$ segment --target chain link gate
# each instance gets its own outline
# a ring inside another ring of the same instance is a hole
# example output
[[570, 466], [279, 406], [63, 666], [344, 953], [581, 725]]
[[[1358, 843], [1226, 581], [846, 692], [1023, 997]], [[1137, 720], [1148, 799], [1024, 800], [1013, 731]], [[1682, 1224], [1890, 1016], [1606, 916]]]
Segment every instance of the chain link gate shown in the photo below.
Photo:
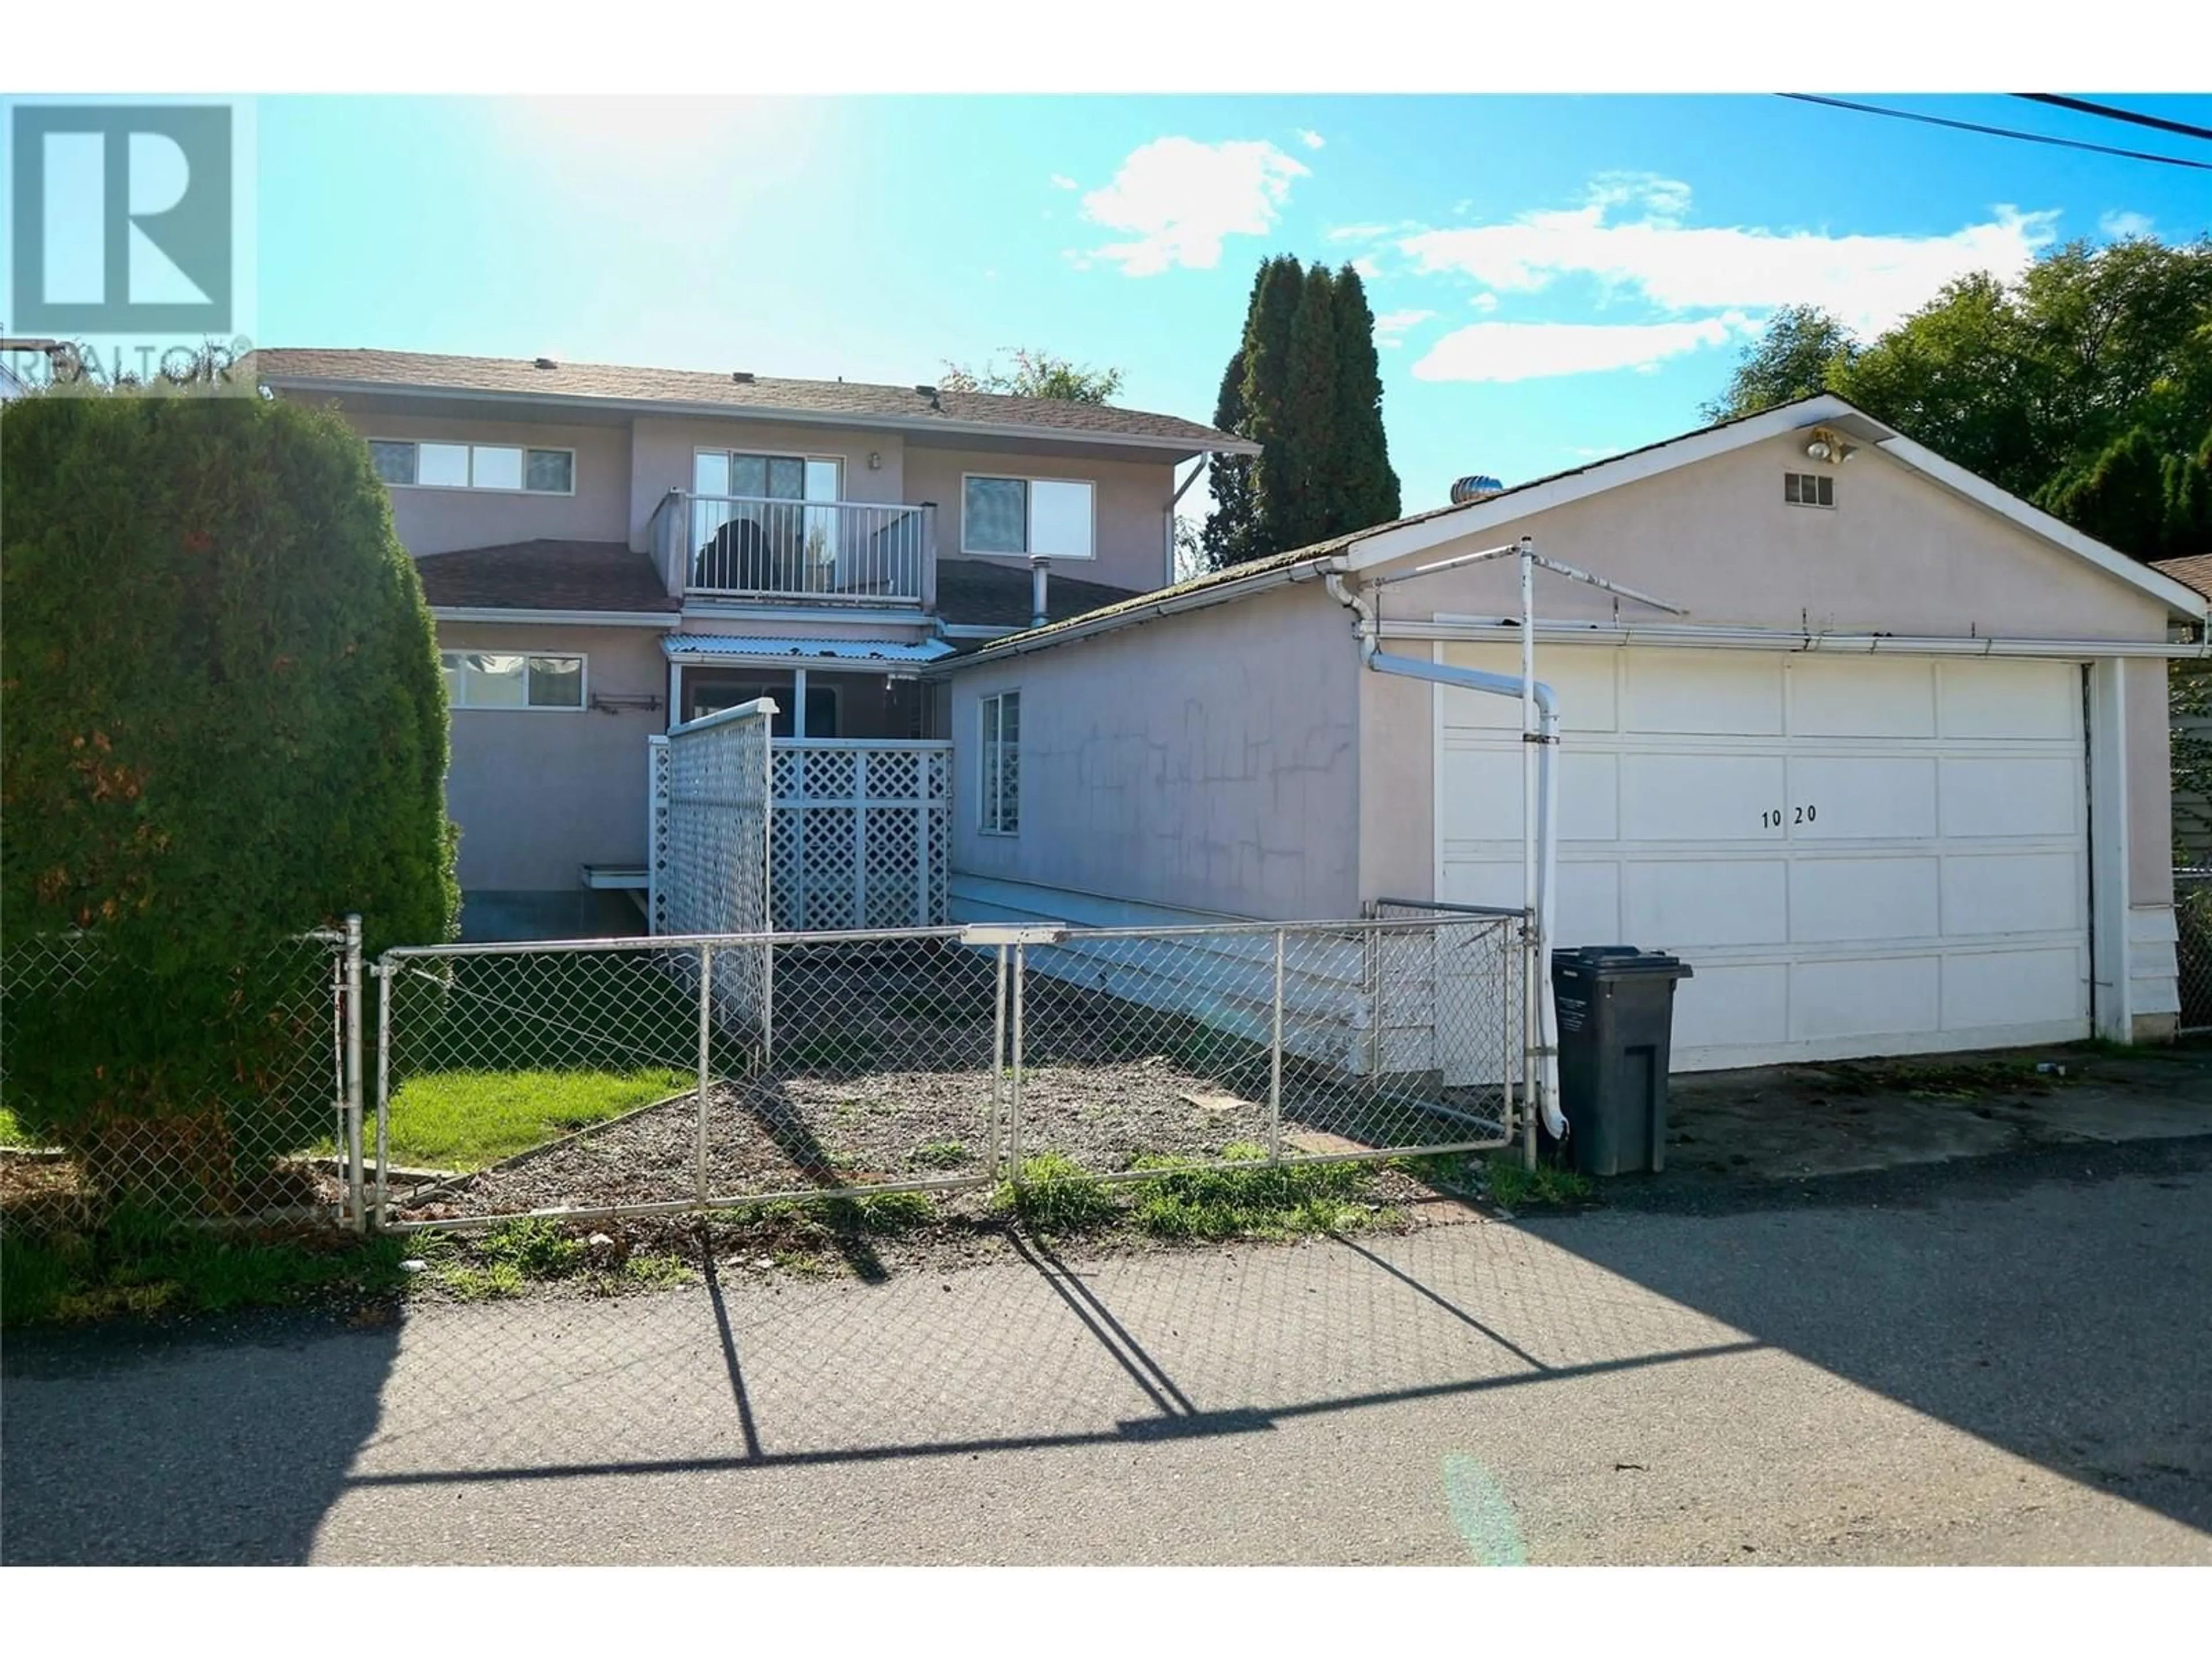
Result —
[[[400, 948], [380, 958], [374, 1170], [377, 1222], [397, 1230], [466, 1228], [524, 1216], [577, 1220], [1086, 1178], [1133, 1181], [1175, 1169], [1455, 1154], [1510, 1144], [1521, 1060], [1519, 917], [1436, 914], [1329, 922], [1094, 929], [1000, 926]], [[738, 963], [762, 988], [757, 1003], [718, 994], [723, 969]]]
[[2192, 1035], [2212, 1031], [2212, 869], [2186, 868], [2174, 870], [2179, 1012], [2178, 1028], [2179, 1034]]
[[[46, 1167], [37, 1201], [24, 1207], [46, 1219], [86, 1226], [119, 1205], [187, 1224], [331, 1222], [359, 1231], [365, 1226], [363, 967], [360, 917], [349, 915], [341, 927], [309, 930], [240, 957], [220, 970], [220, 1073], [198, 1081], [216, 1100], [203, 1109], [126, 1111], [65, 1147], [0, 1147], [0, 1158]], [[139, 1040], [159, 1046], [158, 1015], [172, 1000], [161, 971], [117, 948], [95, 929], [11, 939], [0, 959], [0, 1104], [39, 1122], [36, 1099], [45, 1088], [68, 1086], [59, 1073], [103, 1065], [119, 1075], [152, 1057], [133, 1051]], [[118, 1032], [116, 1008], [126, 1005], [149, 1015], [143, 1030]]]

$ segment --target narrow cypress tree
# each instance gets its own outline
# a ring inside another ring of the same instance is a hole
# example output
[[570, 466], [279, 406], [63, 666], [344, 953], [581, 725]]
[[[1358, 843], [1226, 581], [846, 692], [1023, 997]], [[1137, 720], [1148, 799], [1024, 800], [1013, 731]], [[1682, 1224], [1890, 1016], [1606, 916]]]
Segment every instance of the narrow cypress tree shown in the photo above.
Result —
[[1358, 272], [1348, 262], [1337, 272], [1334, 282], [1339, 434], [1345, 455], [1342, 492], [1333, 505], [1334, 535], [1395, 520], [1401, 512], [1400, 481], [1390, 465], [1382, 418], [1379, 361], [1373, 337], [1374, 319]]
[[1326, 265], [1317, 263], [1304, 273], [1300, 298], [1290, 330], [1287, 382], [1279, 431], [1290, 491], [1278, 502], [1270, 502], [1270, 527], [1279, 534], [1283, 549], [1305, 545], [1334, 534], [1337, 510], [1346, 482], [1339, 410], [1339, 358], [1334, 278]]
[[[1224, 569], [1249, 559], [1253, 536], [1253, 459], [1249, 456], [1215, 454], [1210, 459], [1208, 483], [1214, 507], [1202, 527], [1199, 543], [1206, 568], [1212, 570]], [[1246, 360], [1241, 346], [1226, 366], [1217, 402], [1213, 424], [1218, 431], [1246, 436], [1249, 418], [1242, 396]]]
[[1249, 424], [1246, 434], [1263, 447], [1252, 468], [1253, 533], [1245, 558], [1261, 558], [1299, 544], [1285, 538], [1296, 488], [1284, 431], [1286, 395], [1290, 383], [1291, 335], [1304, 289], [1303, 269], [1296, 257], [1283, 255], [1271, 258], [1262, 269], [1255, 290], [1243, 342], [1244, 375], [1241, 393]]

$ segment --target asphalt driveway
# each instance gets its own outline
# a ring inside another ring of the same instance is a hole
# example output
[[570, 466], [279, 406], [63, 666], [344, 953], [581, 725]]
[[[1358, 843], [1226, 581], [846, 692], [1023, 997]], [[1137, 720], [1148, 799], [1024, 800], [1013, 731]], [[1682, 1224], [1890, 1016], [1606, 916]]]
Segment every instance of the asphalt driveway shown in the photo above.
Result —
[[1433, 1226], [1386, 1237], [1063, 1261], [1042, 1252], [952, 1273], [694, 1288], [619, 1301], [541, 1300], [426, 1310], [379, 1327], [266, 1318], [185, 1332], [23, 1335], [8, 1342], [0, 1419], [0, 1551], [9, 1561], [951, 1562], [2212, 1562], [2212, 1331], [2203, 1298], [2212, 1261], [2212, 1139], [2032, 1150], [2002, 1158], [1767, 1190], [1758, 1200]]

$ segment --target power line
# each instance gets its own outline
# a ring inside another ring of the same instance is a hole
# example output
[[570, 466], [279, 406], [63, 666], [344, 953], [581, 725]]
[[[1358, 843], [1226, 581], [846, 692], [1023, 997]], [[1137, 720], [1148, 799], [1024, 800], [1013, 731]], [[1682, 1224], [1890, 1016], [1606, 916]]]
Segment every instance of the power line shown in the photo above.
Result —
[[1971, 132], [2212, 173], [2212, 163], [2164, 155], [2134, 151], [2045, 135], [1976, 124], [1813, 94], [1783, 93], [1777, 95], [1786, 99]]
[[2206, 128], [2084, 100], [2057, 94], [2014, 94], [2014, 97], [2103, 118], [2122, 121], [2204, 140], [2212, 140], [2212, 128]]

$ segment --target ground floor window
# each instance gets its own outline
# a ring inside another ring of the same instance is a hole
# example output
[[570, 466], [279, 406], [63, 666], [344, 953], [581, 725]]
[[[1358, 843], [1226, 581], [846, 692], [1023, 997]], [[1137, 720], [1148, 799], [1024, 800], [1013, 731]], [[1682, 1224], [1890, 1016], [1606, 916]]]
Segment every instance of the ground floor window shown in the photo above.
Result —
[[[794, 695], [790, 679], [772, 680], [688, 673], [685, 677], [685, 720], [693, 720], [763, 697], [775, 699], [779, 708], [770, 726], [773, 737], [791, 738], [796, 735]], [[809, 684], [806, 696], [806, 735], [810, 738], [834, 738], [841, 735], [839, 690], [834, 685]]]
[[581, 709], [585, 705], [585, 656], [445, 650], [441, 656], [451, 708], [460, 709]]
[[979, 828], [985, 833], [1012, 835], [1019, 829], [1019, 692], [1007, 691], [983, 698], [981, 702], [981, 765]]

